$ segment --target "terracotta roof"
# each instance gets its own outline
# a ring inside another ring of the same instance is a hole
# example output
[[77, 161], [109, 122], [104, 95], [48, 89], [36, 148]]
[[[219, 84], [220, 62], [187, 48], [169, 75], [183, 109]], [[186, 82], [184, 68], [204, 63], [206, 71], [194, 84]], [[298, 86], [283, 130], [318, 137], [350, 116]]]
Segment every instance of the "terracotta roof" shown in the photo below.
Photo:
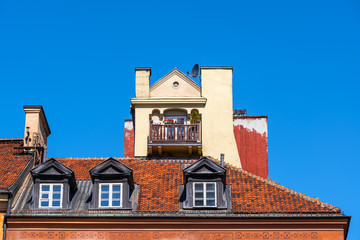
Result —
[[18, 148], [23, 145], [23, 139], [0, 139], [0, 189], [4, 190], [8, 190], [15, 181], [20, 175], [25, 168], [27, 164], [31, 159], [32, 155], [28, 154], [24, 154], [22, 150]]
[[[227, 164], [224, 165], [227, 170], [227, 184], [231, 185], [232, 214], [340, 214], [341, 210], [335, 207], [291, 190], [276, 183], [269, 181]], [[135, 183], [140, 184], [140, 191], [137, 212], [160, 213], [175, 213], [179, 212], [179, 186], [183, 184], [183, 169], [196, 161], [196, 159], [151, 159], [129, 158], [115, 158], [132, 169]], [[58, 160], [65, 165], [74, 171], [76, 180], [90, 180], [89, 170], [108, 158], [63, 158]], [[219, 163], [216, 159], [212, 160]]]

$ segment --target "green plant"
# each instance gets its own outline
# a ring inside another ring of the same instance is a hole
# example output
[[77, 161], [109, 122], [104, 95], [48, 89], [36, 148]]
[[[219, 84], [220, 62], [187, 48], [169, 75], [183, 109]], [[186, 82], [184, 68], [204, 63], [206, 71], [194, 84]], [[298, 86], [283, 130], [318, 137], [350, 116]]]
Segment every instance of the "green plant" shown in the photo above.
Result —
[[192, 111], [191, 114], [190, 119], [190, 123], [192, 124], [196, 124], [200, 118], [200, 117], [197, 111]]

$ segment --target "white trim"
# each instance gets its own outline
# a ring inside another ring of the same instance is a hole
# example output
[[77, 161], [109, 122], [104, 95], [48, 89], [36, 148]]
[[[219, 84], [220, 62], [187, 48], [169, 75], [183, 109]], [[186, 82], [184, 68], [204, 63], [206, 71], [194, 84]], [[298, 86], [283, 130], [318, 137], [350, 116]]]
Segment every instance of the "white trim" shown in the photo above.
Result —
[[[193, 207], [211, 207], [216, 208], [217, 206], [217, 195], [216, 182], [194, 182], [193, 185]], [[208, 201], [206, 200], [213, 200], [213, 198], [207, 199], [206, 192], [207, 192], [206, 185], [207, 184], [214, 184], [214, 195], [215, 205], [213, 206], [207, 206], [206, 202]], [[203, 205], [201, 206], [196, 206], [195, 203], [196, 198], [195, 197], [195, 193], [198, 192], [202, 192], [203, 194], [203, 198], [198, 198], [196, 199], [203, 200]], [[200, 191], [198, 190], [197, 192], [195, 189], [195, 185], [197, 184], [201, 184], [203, 185], [203, 189]]]
[[[42, 183], [44, 184], [40, 184], [39, 199], [39, 208], [62, 208], [63, 190], [63, 184], [55, 183]], [[53, 190], [54, 186], [60, 186], [60, 200], [59, 198], [60, 203], [59, 206], [53, 206], [53, 200], [54, 202], [53, 196], [54, 192]], [[49, 186], [49, 191], [44, 191], [42, 190], [42, 186], [47, 186], [45, 185]], [[43, 202], [47, 200], [48, 202], [48, 206], [42, 206], [41, 204], [42, 200]], [[43, 193], [44, 194], [48, 194], [48, 198], [42, 198]]]
[[[123, 189], [123, 183], [100, 183], [99, 186], [98, 204], [98, 207], [101, 208], [120, 208], [122, 207]], [[109, 187], [109, 197], [108, 202], [109, 200], [109, 205], [107, 206], [101, 206], [101, 202], [102, 200], [101, 196], [102, 192], [101, 191], [101, 187], [105, 185], [108, 185]], [[120, 186], [120, 206], [112, 206], [113, 198], [113, 186], [118, 186], [116, 185]]]

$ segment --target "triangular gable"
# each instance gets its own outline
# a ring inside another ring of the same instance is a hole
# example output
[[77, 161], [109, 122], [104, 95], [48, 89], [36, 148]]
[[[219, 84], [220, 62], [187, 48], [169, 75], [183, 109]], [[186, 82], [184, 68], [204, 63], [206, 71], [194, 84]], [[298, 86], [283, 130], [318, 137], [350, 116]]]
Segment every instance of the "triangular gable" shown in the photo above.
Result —
[[43, 180], [51, 180], [55, 181], [67, 179], [69, 184], [72, 191], [74, 191], [77, 189], [74, 171], [53, 158], [51, 158], [42, 164], [36, 167], [30, 171], [34, 181], [34, 183], [36, 179]]
[[200, 160], [191, 165], [184, 169], [184, 173], [186, 176], [191, 175], [209, 175], [213, 176], [220, 175], [225, 175], [226, 171], [226, 169], [225, 168], [218, 165], [210, 159], [206, 157], [202, 157]]
[[89, 171], [92, 179], [93, 181], [96, 179], [118, 179], [127, 178], [131, 181], [128, 182], [132, 182], [132, 169], [127, 166], [119, 161], [113, 158], [110, 158], [105, 161], [94, 167]]
[[[153, 84], [150, 88], [150, 97], [200, 97], [200, 92], [201, 88], [198, 84], [186, 75], [176, 68], [175, 68]], [[177, 81], [178, 85], [176, 88], [174, 85]]]
[[44, 163], [38, 166], [31, 170], [31, 173], [34, 178], [38, 178], [51, 176], [55, 176], [67, 178], [73, 176], [74, 172], [69, 168], [64, 165], [55, 159], [53, 158], [48, 160]]

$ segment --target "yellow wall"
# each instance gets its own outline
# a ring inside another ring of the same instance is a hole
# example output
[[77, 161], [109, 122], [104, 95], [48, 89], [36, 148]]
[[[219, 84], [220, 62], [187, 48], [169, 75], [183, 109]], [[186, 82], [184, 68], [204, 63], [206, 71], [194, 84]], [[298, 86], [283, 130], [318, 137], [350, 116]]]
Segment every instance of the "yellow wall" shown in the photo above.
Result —
[[1, 223], [0, 230], [0, 239], [3, 239], [3, 226], [5, 213], [0, 213], [0, 225]]
[[[241, 168], [240, 160], [235, 140], [233, 129], [232, 81], [232, 68], [220, 67], [205, 68], [201, 68], [202, 85], [201, 89], [197, 86], [192, 86], [193, 83], [188, 81], [177, 69], [174, 70], [161, 79], [150, 88], [149, 84], [150, 70], [146, 71], [142, 69], [136, 72], [136, 98], [131, 99], [132, 107], [135, 111], [135, 140], [134, 157], [146, 157], [148, 153], [148, 140], [151, 114], [154, 109], [160, 110], [160, 116], [167, 109], [181, 109], [186, 110], [189, 115], [192, 109], [197, 109], [201, 117], [202, 147], [204, 156], [211, 156], [219, 159], [221, 153], [225, 153], [225, 161]], [[180, 87], [176, 89], [171, 86], [174, 81], [179, 81]], [[197, 94], [201, 93], [201, 97]]]
[[221, 68], [223, 67], [216, 68], [210, 67], [212, 68], [201, 68], [202, 88], [202, 96], [207, 99], [206, 106], [202, 115], [202, 131], [203, 155], [207, 156], [211, 156], [219, 159], [221, 153], [225, 153], [225, 161], [241, 168], [241, 165], [233, 130], [233, 113], [232, 90], [232, 68]]
[[[164, 78], [159, 80], [159, 83], [156, 83], [151, 87], [150, 92], [150, 97], [200, 97], [200, 88], [196, 83], [192, 83], [192, 80], [187, 79], [187, 77], [184, 77], [178, 70], [176, 70], [165, 76]], [[179, 83], [177, 87], [176, 88], [173, 84], [175, 82]]]

